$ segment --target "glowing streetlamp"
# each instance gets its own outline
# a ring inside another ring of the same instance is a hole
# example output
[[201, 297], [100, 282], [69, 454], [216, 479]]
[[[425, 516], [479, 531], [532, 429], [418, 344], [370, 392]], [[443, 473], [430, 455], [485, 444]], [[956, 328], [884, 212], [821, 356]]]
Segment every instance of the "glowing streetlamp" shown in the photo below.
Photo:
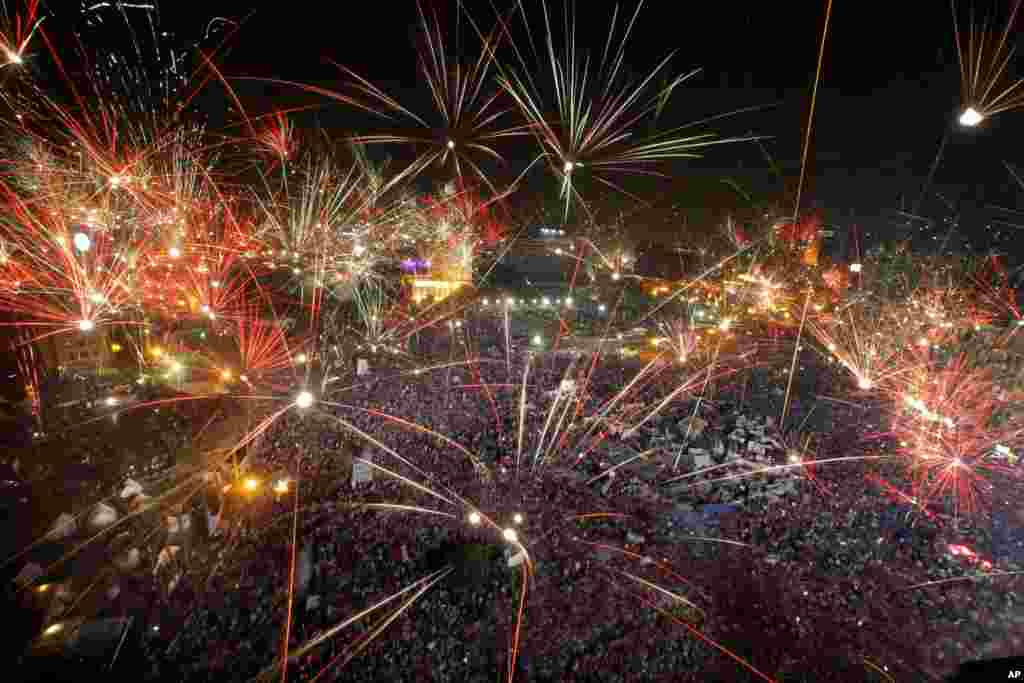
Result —
[[300, 408], [305, 409], [309, 408], [313, 404], [314, 400], [312, 393], [306, 390], [302, 390], [297, 396], [294, 403]]
[[961, 114], [958, 119], [959, 125], [966, 127], [974, 127], [981, 123], [985, 118], [983, 114], [982, 114], [972, 107], [967, 107]]

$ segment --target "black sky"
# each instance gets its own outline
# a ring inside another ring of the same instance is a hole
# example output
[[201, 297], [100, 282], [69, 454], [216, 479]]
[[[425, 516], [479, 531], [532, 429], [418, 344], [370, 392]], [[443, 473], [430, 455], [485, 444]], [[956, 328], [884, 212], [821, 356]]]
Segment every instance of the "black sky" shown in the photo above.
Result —
[[[1004, 162], [1024, 161], [1013, 132], [1024, 112], [1003, 114], [968, 132], [952, 125], [959, 102], [959, 73], [950, 7], [946, 2], [836, 2], [831, 17], [802, 205], [826, 207], [831, 218], [877, 236], [900, 237], [907, 231], [891, 219], [894, 208], [914, 208], [945, 133], [952, 129], [934, 179], [933, 190], [919, 205], [919, 213], [938, 221], [955, 214], [980, 248], [991, 246], [991, 218], [1018, 219], [990, 207], [1024, 205]], [[712, 129], [724, 135], [752, 133], [768, 136], [761, 147], [751, 144], [713, 148], [704, 158], [670, 166], [673, 181], [646, 188], [658, 204], [683, 206], [695, 221], [714, 221], [738, 199], [723, 188], [722, 178], [734, 179], [758, 200], [781, 199], [783, 186], [792, 191], [799, 177], [801, 149], [825, 12], [825, 0], [781, 3], [707, 3], [648, 1], [640, 13], [630, 43], [626, 65], [641, 75], [673, 51], [672, 70], [677, 73], [701, 66], [701, 74], [676, 91], [662, 121], [668, 127], [743, 107], [764, 105], [763, 109], [714, 122]], [[161, 4], [165, 24], [180, 33], [196, 34], [211, 16], [247, 17], [218, 64], [251, 114], [313, 103], [324, 105], [300, 119], [300, 125], [340, 131], [361, 130], [374, 122], [346, 107], [292, 88], [244, 78], [274, 78], [337, 88], [343, 83], [332, 61], [352, 68], [413, 109], [428, 105], [428, 94], [416, 69], [416, 0], [384, 0], [326, 6], [310, 3], [213, 1], [201, 6]], [[602, 0], [576, 1], [577, 39], [595, 53], [603, 48], [614, 4]], [[484, 29], [492, 26], [496, 10], [492, 0], [468, 0], [462, 6]], [[473, 30], [463, 21], [461, 33], [449, 33], [449, 50], [475, 56]], [[456, 27], [457, 3], [452, 0], [423, 0], [423, 7], [439, 13], [445, 26]], [[534, 41], [544, 35], [541, 0], [524, 0]], [[504, 150], [513, 163], [530, 158], [534, 148], [524, 143]], [[514, 36], [525, 49], [529, 35], [517, 22]], [[557, 20], [565, 3], [549, 0], [548, 10]], [[632, 15], [635, 2], [622, 3], [620, 22]], [[771, 169], [764, 152], [777, 164], [781, 179]], [[494, 0], [504, 13], [511, 3]]]

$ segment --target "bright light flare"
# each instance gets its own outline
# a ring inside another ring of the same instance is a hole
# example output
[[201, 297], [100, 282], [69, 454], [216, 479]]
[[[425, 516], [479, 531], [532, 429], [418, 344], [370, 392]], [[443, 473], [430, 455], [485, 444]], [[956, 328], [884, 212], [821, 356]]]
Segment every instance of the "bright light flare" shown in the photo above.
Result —
[[504, 539], [510, 543], [518, 543], [518, 535], [515, 529], [511, 528], [505, 528], [502, 533]]
[[87, 319], [83, 319], [78, 322], [78, 326], [79, 330], [83, 332], [87, 332], [92, 331], [95, 327], [95, 323], [91, 320]]
[[259, 479], [252, 477], [248, 477], [243, 482], [243, 488], [247, 491], [252, 492], [258, 489], [260, 485]]
[[482, 518], [480, 513], [476, 511], [472, 511], [468, 516], [468, 520], [470, 524], [474, 526], [478, 526], [481, 524]]
[[874, 385], [873, 381], [869, 378], [865, 377], [859, 377], [858, 380], [858, 387], [863, 390], [868, 390], [872, 389]]
[[967, 107], [961, 114], [958, 119], [959, 125], [966, 127], [974, 127], [980, 124], [985, 118], [982, 114], [972, 107]]
[[306, 390], [299, 392], [295, 400], [295, 403], [299, 408], [306, 409], [312, 406], [314, 399], [313, 394]]
[[91, 247], [91, 241], [87, 234], [80, 232], [73, 235], [73, 244], [78, 251], [83, 253], [88, 251]]
[[850, 265], [850, 272], [855, 273], [860, 273], [862, 270], [862, 264], [860, 263], [854, 263]]
[[169, 256], [173, 259], [178, 259], [181, 255], [181, 250], [177, 247], [171, 247], [168, 252]]
[[284, 494], [289, 491], [290, 483], [290, 479], [282, 479], [275, 482], [273, 489], [275, 493], [280, 494]]
[[54, 635], [62, 631], [64, 627], [62, 623], [55, 623], [45, 629], [44, 634], [48, 636]]

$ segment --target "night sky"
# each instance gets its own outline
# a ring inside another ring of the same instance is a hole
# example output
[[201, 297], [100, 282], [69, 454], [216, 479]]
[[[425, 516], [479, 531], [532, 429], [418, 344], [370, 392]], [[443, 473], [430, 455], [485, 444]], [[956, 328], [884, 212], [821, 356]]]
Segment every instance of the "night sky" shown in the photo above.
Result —
[[[910, 235], [894, 210], [914, 208], [946, 130], [953, 129], [935, 176], [933, 190], [920, 204], [918, 213], [937, 222], [960, 215], [960, 228], [979, 250], [1003, 246], [1018, 230], [993, 221], [1023, 222], [1024, 218], [996, 209], [1021, 207], [1020, 190], [1003, 165], [1019, 156], [1011, 130], [1022, 113], [1008, 112], [969, 132], [953, 125], [959, 98], [959, 71], [950, 9], [947, 3], [836, 3], [827, 44], [803, 205], [823, 207], [840, 229], [855, 225], [871, 241]], [[661, 57], [675, 50], [672, 66], [675, 73], [702, 66], [704, 72], [676, 91], [662, 121], [668, 127], [744, 107], [763, 105], [763, 109], [714, 122], [714, 129], [723, 135], [753, 133], [771, 137], [762, 144], [781, 172], [782, 180], [771, 169], [762, 150], [755, 143], [713, 148], [703, 159], [678, 162], [664, 168], [674, 180], [646, 185], [627, 178], [625, 185], [651, 197], [657, 206], [681, 206], [691, 225], [714, 221], [742, 201], [721, 179], [735, 180], [760, 202], [783, 201], [783, 188], [794, 189], [826, 3], [758, 3], [752, 8], [717, 2], [679, 12], [677, 3], [650, 2], [641, 11], [628, 51], [630, 65], [638, 75], [649, 71]], [[241, 76], [279, 78], [330, 87], [342, 85], [330, 59], [353, 68], [411, 107], [425, 106], [427, 94], [417, 76], [414, 44], [417, 15], [414, 0], [390, 0], [347, 7], [332, 17], [305, 11], [287, 11], [279, 2], [250, 14], [222, 62], [223, 69], [252, 113], [308, 103], [325, 104], [305, 120], [339, 131], [364, 128], [373, 122], [338, 105], [287, 87], [236, 79]], [[602, 50], [612, 3], [577, 3], [577, 35], [596, 52]], [[487, 1], [466, 4], [481, 25], [489, 28], [494, 13]], [[533, 147], [520, 143], [503, 149], [512, 166], [528, 159]], [[241, 3], [211, 3], [212, 15], [245, 16]], [[539, 2], [527, 2], [536, 40], [543, 34]], [[433, 4], [454, 27], [454, 3], [438, 2]], [[464, 22], [459, 44], [474, 46], [473, 31]], [[668, 237], [680, 229], [673, 224], [645, 228]], [[634, 3], [624, 3], [620, 18], [631, 13]], [[561, 3], [552, 3], [551, 13], [560, 14]], [[943, 226], [926, 234], [946, 234]]]

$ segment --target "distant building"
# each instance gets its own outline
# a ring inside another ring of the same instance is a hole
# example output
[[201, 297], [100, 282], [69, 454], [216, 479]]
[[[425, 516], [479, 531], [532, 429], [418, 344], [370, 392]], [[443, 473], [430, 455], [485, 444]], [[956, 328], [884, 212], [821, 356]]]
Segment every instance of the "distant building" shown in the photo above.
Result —
[[36, 343], [40, 357], [47, 368], [53, 370], [65, 369], [72, 370], [94, 370], [109, 367], [111, 359], [109, 336], [104, 328], [98, 328], [88, 332], [73, 331], [49, 336]]

